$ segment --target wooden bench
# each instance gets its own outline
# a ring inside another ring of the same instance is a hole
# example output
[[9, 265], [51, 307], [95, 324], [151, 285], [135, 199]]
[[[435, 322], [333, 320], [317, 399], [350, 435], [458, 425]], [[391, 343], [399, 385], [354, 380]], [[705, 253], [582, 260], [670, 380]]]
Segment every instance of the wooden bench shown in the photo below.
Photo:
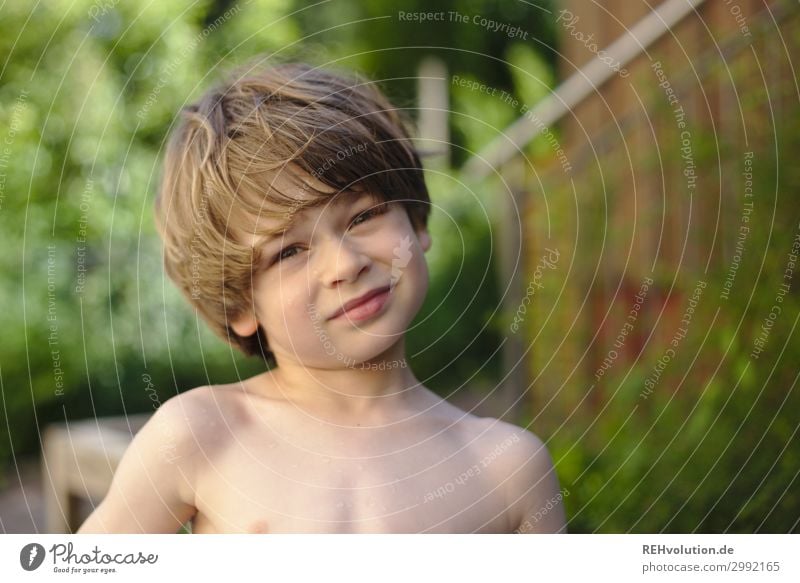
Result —
[[134, 436], [149, 418], [150, 414], [123, 417], [112, 417], [84, 420], [49, 426], [44, 432], [42, 462], [44, 506], [46, 533], [71, 533], [76, 531], [87, 515], [86, 507], [93, 508], [104, 498], [109, 488], [115, 471], [124, 453]]

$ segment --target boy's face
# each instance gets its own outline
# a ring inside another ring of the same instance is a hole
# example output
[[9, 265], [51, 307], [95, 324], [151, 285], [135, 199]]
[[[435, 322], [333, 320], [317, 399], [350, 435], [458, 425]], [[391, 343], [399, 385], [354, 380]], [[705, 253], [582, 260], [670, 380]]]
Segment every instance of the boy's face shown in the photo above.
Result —
[[[332, 198], [328, 204], [299, 211], [290, 230], [260, 244], [263, 261], [254, 274], [253, 287], [254, 314], [249, 314], [232, 323], [234, 330], [243, 337], [254, 333], [259, 325], [263, 326], [269, 345], [278, 363], [293, 361], [305, 366], [325, 369], [351, 367], [380, 355], [400, 341], [423, 303], [428, 287], [428, 272], [424, 254], [432, 242], [426, 230], [415, 231], [402, 203], [380, 201], [366, 193], [345, 193]], [[271, 228], [280, 226], [276, 219], [262, 219], [260, 224]]]

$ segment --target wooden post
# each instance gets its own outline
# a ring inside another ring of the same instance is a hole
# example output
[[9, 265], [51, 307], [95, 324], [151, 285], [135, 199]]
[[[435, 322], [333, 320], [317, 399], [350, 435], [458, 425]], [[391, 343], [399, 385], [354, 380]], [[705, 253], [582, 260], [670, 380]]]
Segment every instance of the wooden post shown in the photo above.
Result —
[[69, 521], [70, 507], [70, 501], [68, 481], [68, 463], [67, 452], [65, 447], [66, 443], [61, 436], [64, 430], [62, 426], [50, 426], [44, 431], [43, 440], [42, 463], [42, 491], [44, 504], [45, 524], [46, 533], [55, 534], [70, 533]]
[[84, 517], [77, 515], [78, 501], [82, 499], [97, 503], [104, 498], [110, 486], [116, 469], [133, 437], [149, 418], [149, 414], [124, 417], [113, 417], [78, 421], [50, 426], [44, 432], [42, 457], [43, 489], [46, 528], [48, 533], [70, 533], [76, 531]]
[[[525, 159], [518, 155], [505, 163], [500, 172], [507, 185], [508, 191], [498, 192], [497, 213], [494, 221], [497, 247], [497, 261], [500, 293], [505, 295], [501, 305], [505, 318], [512, 318], [517, 311], [523, 298], [524, 274], [528, 266], [522, 243], [523, 215], [523, 198], [525, 194]], [[495, 401], [498, 408], [496, 415], [511, 423], [518, 423], [527, 401], [523, 396], [529, 385], [526, 349], [524, 323], [517, 332], [513, 334], [507, 327], [502, 352], [503, 374], [505, 378], [497, 388]]]
[[425, 166], [433, 168], [448, 168], [450, 164], [450, 153], [448, 73], [445, 65], [440, 59], [428, 56], [420, 63], [418, 71], [418, 104], [419, 108], [418, 125], [419, 137], [417, 141], [417, 146], [425, 159]]

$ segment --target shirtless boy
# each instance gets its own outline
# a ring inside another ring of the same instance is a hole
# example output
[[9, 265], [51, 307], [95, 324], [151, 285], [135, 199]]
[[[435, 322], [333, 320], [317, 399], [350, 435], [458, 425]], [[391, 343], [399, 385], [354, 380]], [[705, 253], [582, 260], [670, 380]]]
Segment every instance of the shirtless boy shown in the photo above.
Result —
[[492, 418], [479, 418], [456, 408], [419, 383], [405, 360], [404, 335], [422, 304], [429, 284], [425, 254], [432, 242], [426, 227], [430, 204], [421, 165], [398, 112], [372, 84], [299, 64], [252, 69], [211, 91], [183, 111], [167, 148], [163, 183], [156, 207], [167, 273], [211, 327], [234, 346], [271, 364], [269, 371], [235, 384], [195, 388], [166, 401], [136, 436], [121, 462], [107, 496], [79, 532], [170, 533], [190, 521], [193, 533], [493, 533], [565, 531], [565, 520], [558, 483], [547, 449], [532, 433]]

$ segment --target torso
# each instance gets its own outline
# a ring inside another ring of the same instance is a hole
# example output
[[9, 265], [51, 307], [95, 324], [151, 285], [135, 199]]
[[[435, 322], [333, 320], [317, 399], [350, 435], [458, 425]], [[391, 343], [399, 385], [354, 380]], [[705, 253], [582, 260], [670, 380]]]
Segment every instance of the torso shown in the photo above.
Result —
[[497, 464], [492, 464], [491, 453], [503, 436], [496, 428], [497, 420], [471, 416], [444, 402], [405, 421], [373, 427], [342, 427], [312, 417], [285, 401], [265, 401], [240, 390], [224, 389], [217, 392], [213, 405], [221, 414], [210, 415], [204, 442], [214, 446], [205, 448], [195, 477], [194, 492], [196, 511], [191, 530], [196, 533], [235, 532], [282, 533], [490, 533], [512, 532], [511, 522]]

